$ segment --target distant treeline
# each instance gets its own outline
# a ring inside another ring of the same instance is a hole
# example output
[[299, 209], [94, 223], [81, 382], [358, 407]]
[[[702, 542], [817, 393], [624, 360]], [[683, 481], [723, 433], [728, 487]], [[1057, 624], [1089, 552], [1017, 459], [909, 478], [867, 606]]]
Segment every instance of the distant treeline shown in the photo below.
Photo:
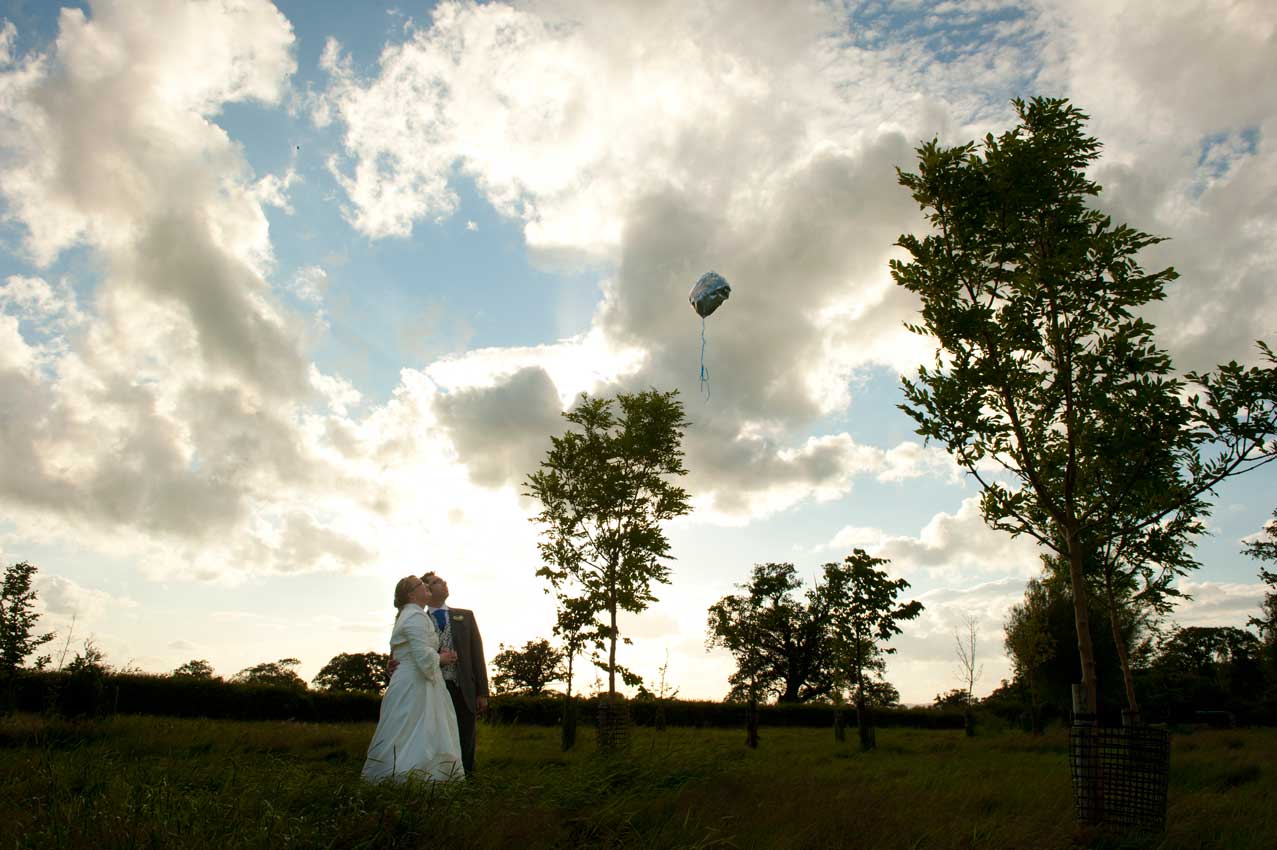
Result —
[[[301, 722], [376, 722], [381, 698], [375, 693], [310, 690], [282, 686], [189, 677], [91, 671], [77, 672], [20, 671], [13, 682], [15, 706], [19, 711], [54, 713], [67, 717], [128, 714], [244, 720], [293, 720]], [[745, 704], [707, 701], [634, 699], [628, 703], [632, 720], [639, 725], [656, 725], [659, 713], [668, 725], [698, 727], [745, 727]], [[552, 726], [562, 721], [563, 697], [552, 694], [534, 696], [503, 694], [490, 698], [491, 722]], [[936, 729], [958, 729], [964, 725], [961, 711], [926, 708], [883, 708], [873, 711], [876, 725]], [[832, 727], [835, 707], [826, 703], [762, 705], [759, 716], [763, 726]], [[593, 699], [575, 698], [582, 718], [592, 720]], [[854, 723], [854, 710], [845, 708], [849, 722]]]

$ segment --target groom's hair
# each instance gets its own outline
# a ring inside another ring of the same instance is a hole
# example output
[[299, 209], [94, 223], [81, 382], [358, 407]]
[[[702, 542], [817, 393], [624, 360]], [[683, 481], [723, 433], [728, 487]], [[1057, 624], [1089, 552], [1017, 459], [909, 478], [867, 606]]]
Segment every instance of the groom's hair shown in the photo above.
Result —
[[433, 579], [437, 577], [436, 573], [433, 571], [428, 571], [420, 576], [421, 581], [426, 584], [429, 585]]

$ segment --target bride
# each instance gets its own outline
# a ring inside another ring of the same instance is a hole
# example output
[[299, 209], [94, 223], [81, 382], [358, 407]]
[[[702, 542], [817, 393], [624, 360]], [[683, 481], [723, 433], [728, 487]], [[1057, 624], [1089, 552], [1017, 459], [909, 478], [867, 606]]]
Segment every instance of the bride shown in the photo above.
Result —
[[419, 577], [409, 576], [400, 580], [395, 589], [395, 605], [399, 612], [390, 637], [391, 652], [401, 668], [398, 675], [392, 676], [381, 703], [379, 721], [369, 748], [362, 775], [368, 781], [394, 780], [401, 781], [412, 775], [422, 779], [445, 781], [463, 777], [458, 728], [455, 711], [440, 672], [440, 663], [455, 663], [457, 654], [449, 650], [440, 651], [437, 632], [425, 609], [429, 600], [429, 591]]

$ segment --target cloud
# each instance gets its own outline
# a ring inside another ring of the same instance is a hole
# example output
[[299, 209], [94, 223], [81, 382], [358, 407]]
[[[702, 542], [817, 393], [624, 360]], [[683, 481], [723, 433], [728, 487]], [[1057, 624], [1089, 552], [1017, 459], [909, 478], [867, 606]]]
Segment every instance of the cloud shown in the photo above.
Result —
[[45, 612], [64, 618], [75, 617], [80, 628], [90, 626], [103, 619], [108, 612], [120, 609], [138, 607], [138, 603], [130, 598], [117, 596], [108, 592], [84, 586], [63, 576], [41, 574], [36, 576], [35, 585], [38, 600]]
[[[362, 386], [314, 366], [309, 348], [324, 332], [325, 257], [278, 281], [265, 206], [288, 211], [299, 176], [291, 162], [274, 174], [254, 174], [240, 145], [217, 122], [232, 103], [275, 109], [296, 101], [293, 27], [266, 1], [186, 4], [105, 0], [60, 17], [58, 38], [45, 52], [16, 55], [16, 28], [0, 27], [0, 198], [32, 270], [0, 285], [0, 403], [24, 416], [0, 418], [0, 503], [21, 529], [53, 530], [102, 551], [134, 556], [149, 574], [231, 579], [267, 572], [389, 570], [431, 543], [441, 559], [481, 552], [495, 563], [518, 563], [526, 536], [495, 539], [486, 529], [499, 518], [527, 531], [512, 486], [534, 465], [577, 393], [677, 387], [688, 407], [687, 461], [699, 519], [737, 523], [849, 492], [858, 478], [956, 480], [947, 458], [914, 442], [870, 446], [829, 425], [829, 414], [868, 415], [855, 407], [855, 377], [868, 368], [907, 370], [928, 356], [930, 345], [901, 328], [919, 306], [886, 272], [897, 235], [924, 225], [893, 169], [912, 167], [918, 139], [965, 140], [1009, 125], [1008, 97], [1023, 91], [1064, 91], [1090, 112], [1107, 152], [1098, 169], [1106, 210], [1174, 240], [1149, 252], [1148, 266], [1174, 261], [1186, 275], [1152, 311], [1182, 366], [1250, 355], [1237, 340], [1264, 335], [1277, 321], [1277, 292], [1270, 285], [1277, 174], [1271, 52], [1261, 49], [1275, 14], [1264, 3], [1239, 2], [1218, 14], [1188, 14], [1164, 4], [959, 4], [775, 6], [751, 1], [718, 8], [671, 2], [639, 13], [622, 5], [539, 0], [517, 5], [442, 3], [365, 73], [334, 41], [323, 52], [329, 84], [310, 104], [342, 139], [328, 164], [351, 225], [370, 238], [399, 238], [458, 209], [456, 179], [463, 176], [498, 213], [519, 224], [534, 263], [593, 274], [602, 298], [587, 330], [566, 340], [440, 356], [426, 349], [383, 404], [366, 404]], [[910, 570], [1023, 574], [1037, 565], [1032, 547], [983, 529], [969, 502], [910, 538], [845, 528], [831, 545], [872, 544]], [[685, 302], [692, 281], [712, 267], [732, 281], [733, 298], [703, 326], [710, 395], [700, 389], [701, 326]], [[1113, 50], [1111, 21], [1137, 21], [1141, 51]], [[77, 249], [89, 256], [84, 280], [54, 270]]]
[[1170, 618], [1176, 623], [1185, 626], [1231, 626], [1244, 628], [1248, 619], [1258, 612], [1267, 587], [1260, 583], [1228, 583], [1185, 579], [1178, 584], [1180, 590], [1192, 598], [1178, 602]]
[[459, 453], [469, 459], [468, 467], [474, 482], [490, 486], [519, 481], [537, 468], [549, 445], [548, 435], [562, 429], [561, 411], [555, 386], [543, 369], [533, 367], [521, 370], [492, 388], [469, 388], [440, 396], [434, 405], [441, 425], [447, 431]]
[[0, 195], [31, 262], [46, 267], [71, 248], [86, 247], [101, 275], [90, 297], [78, 298], [66, 281], [11, 275], [0, 289], [0, 332], [6, 344], [0, 362], [0, 401], [23, 416], [0, 419], [0, 498], [18, 521], [59, 520], [64, 532], [111, 550], [126, 548], [171, 572], [190, 564], [227, 562], [215, 572], [350, 568], [369, 559], [370, 550], [298, 506], [328, 499], [305, 491], [329, 486], [339, 476], [321, 462], [324, 453], [303, 428], [317, 388], [339, 414], [358, 396], [336, 379], [318, 381], [305, 353], [301, 322], [273, 298], [267, 278], [274, 264], [263, 203], [287, 206], [286, 191], [297, 175], [254, 177], [239, 146], [212, 120], [230, 102], [280, 103], [294, 68], [291, 25], [267, 2], [179, 4], [102, 0], [88, 14], [76, 9], [62, 10], [58, 38], [46, 53], [21, 56], [0, 77], [6, 116], [0, 120]]
[[979, 506], [979, 497], [967, 497], [956, 513], [939, 512], [914, 536], [889, 535], [878, 529], [849, 526], [840, 530], [826, 548], [837, 549], [858, 546], [878, 557], [887, 558], [907, 573], [922, 572], [934, 578], [953, 578], [963, 575], [983, 575], [1013, 573], [1022, 581], [1040, 569], [1040, 548], [1036, 541], [1026, 536], [1015, 538], [1004, 532], [991, 529], [984, 523]]

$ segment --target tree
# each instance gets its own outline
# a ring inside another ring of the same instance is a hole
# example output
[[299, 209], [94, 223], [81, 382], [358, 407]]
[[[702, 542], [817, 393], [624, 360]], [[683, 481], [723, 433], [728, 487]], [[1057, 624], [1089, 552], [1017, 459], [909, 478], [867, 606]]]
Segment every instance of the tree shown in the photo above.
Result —
[[548, 639], [527, 641], [522, 649], [499, 647], [499, 651], [493, 660], [494, 671], [493, 684], [497, 693], [523, 693], [534, 696], [542, 694], [550, 682], [561, 680], [566, 674], [563, 664], [563, 652], [553, 647]]
[[[1086, 116], [1063, 99], [1015, 100], [1020, 125], [998, 137], [946, 149], [934, 140], [918, 148], [918, 174], [899, 172], [899, 179], [925, 212], [934, 232], [922, 238], [906, 234], [896, 243], [910, 254], [909, 262], [891, 261], [892, 278], [922, 299], [921, 323], [908, 328], [938, 341], [935, 366], [919, 368], [917, 380], [904, 379], [905, 410], [925, 438], [939, 440], [981, 486], [983, 517], [993, 528], [1031, 536], [1060, 555], [1068, 565], [1086, 710], [1095, 716], [1098, 688], [1087, 597], [1088, 563], [1117, 540], [1133, 552], [1146, 529], [1170, 522], [1192, 523], [1204, 505], [1201, 496], [1222, 480], [1277, 458], [1270, 444], [1277, 404], [1277, 369], [1225, 365], [1212, 374], [1185, 376], [1198, 392], [1189, 393], [1153, 340], [1153, 327], [1133, 312], [1164, 295], [1164, 286], [1178, 275], [1170, 268], [1147, 274], [1135, 259], [1140, 251], [1163, 240], [1119, 224], [1087, 204], [1101, 189], [1084, 171], [1098, 156], [1100, 143], [1082, 132]], [[1260, 343], [1265, 358], [1277, 365], [1272, 350]]]
[[606, 637], [604, 626], [596, 620], [592, 603], [587, 599], [566, 597], [560, 593], [553, 633], [562, 643], [566, 667], [563, 677], [565, 684], [561, 737], [561, 748], [565, 753], [575, 747], [577, 712], [572, 692], [575, 672], [575, 659], [588, 646], [598, 646]]
[[938, 709], [962, 709], [964, 712], [968, 710], [969, 700], [969, 696], [968, 691], [964, 688], [953, 688], [941, 694], [937, 694], [933, 701], [933, 706]]
[[[0, 587], [0, 670], [7, 678], [11, 678], [29, 656], [37, 652], [39, 648], [53, 639], [54, 633], [32, 634], [40, 616], [33, 607], [39, 596], [31, 584], [37, 568], [26, 561], [10, 565], [5, 571], [3, 583]], [[38, 655], [34, 662], [35, 669], [43, 669], [52, 659], [47, 655]]]
[[174, 669], [170, 675], [176, 678], [184, 678], [200, 680], [213, 680], [218, 678], [209, 662], [203, 659], [192, 659]]
[[898, 707], [901, 701], [898, 689], [884, 678], [866, 679], [864, 686], [864, 695], [866, 704], [872, 709]]
[[330, 691], [363, 692], [381, 694], [388, 685], [389, 677], [387, 673], [389, 658], [387, 654], [372, 652], [363, 653], [341, 653], [329, 660], [313, 679], [312, 683], [320, 690]]
[[1260, 661], [1261, 646], [1255, 635], [1245, 630], [1231, 627], [1184, 627], [1174, 631], [1160, 643], [1148, 673], [1152, 702], [1164, 712], [1168, 721], [1197, 720], [1197, 711], [1234, 711], [1254, 703], [1263, 692], [1263, 673]]
[[1035, 578], [1028, 581], [1022, 603], [1013, 605], [1004, 624], [1004, 646], [1012, 661], [1014, 678], [1024, 686], [1029, 700], [1031, 728], [1034, 734], [1042, 734], [1041, 701], [1038, 679], [1039, 668], [1054, 655], [1056, 642], [1050, 631], [1049, 613], [1050, 603], [1047, 587]]
[[233, 677], [232, 681], [243, 683], [268, 685], [306, 690], [306, 683], [292, 669], [301, 663], [299, 659], [293, 658], [286, 658], [271, 662], [264, 662], [241, 670]]
[[840, 563], [827, 563], [824, 568], [824, 592], [828, 603], [827, 615], [832, 634], [832, 653], [842, 678], [854, 688], [858, 731], [862, 749], [869, 750], [875, 746], [869, 702], [867, 698], [867, 682], [885, 669], [885, 656], [896, 651], [885, 644], [901, 631], [899, 623], [917, 618], [924, 608], [919, 601], [897, 604], [896, 597], [911, 585], [904, 579], [891, 580], [887, 572], [876, 568], [888, 564], [888, 560], [869, 556], [864, 550], [855, 549]]
[[[1261, 605], [1261, 616], [1249, 618], [1248, 625], [1255, 627], [1264, 643], [1270, 647], [1277, 645], [1277, 573], [1261, 567], [1259, 573], [1260, 578], [1269, 588]], [[1266, 524], [1262, 533], [1246, 543], [1244, 552], [1251, 557], [1277, 565], [1277, 509], [1273, 514], [1273, 519]]]
[[105, 659], [105, 655], [91, 637], [84, 641], [82, 652], [76, 654], [72, 661], [65, 667], [66, 671], [73, 674], [105, 674], [111, 670]]
[[579, 600], [582, 612], [606, 617], [600, 636], [606, 644], [609, 704], [615, 702], [617, 674], [631, 687], [642, 680], [617, 663], [616, 648], [621, 637], [617, 619], [618, 611], [641, 612], [655, 599], [652, 583], [668, 583], [669, 544], [660, 523], [690, 512], [688, 493], [669, 479], [685, 475], [681, 442], [687, 422], [676, 392], [647, 391], [616, 396], [619, 416], [613, 411], [613, 401], [582, 394], [576, 407], [562, 415], [571, 425], [562, 436], [554, 437], [539, 470], [528, 476], [525, 494], [536, 498], [543, 508], [532, 520], [543, 527], [538, 547], [544, 563], [537, 574], [547, 579], [562, 599]]
[[708, 613], [708, 646], [726, 648], [734, 657], [738, 668], [729, 678], [731, 689], [727, 699], [744, 701], [753, 692], [757, 698], [773, 697], [780, 703], [804, 702], [831, 695], [834, 688], [826, 636], [828, 603], [821, 586], [808, 590], [804, 601], [797, 596], [802, 584], [793, 563], [768, 563], [754, 565], [749, 583], [737, 586], [741, 593], [725, 596], [711, 606]]
[[964, 714], [964, 725], [967, 736], [974, 734], [974, 717], [972, 709], [974, 704], [974, 685], [981, 675], [983, 668], [977, 662], [978, 620], [970, 614], [964, 616], [962, 625], [954, 631], [955, 653], [959, 663], [959, 668], [966, 695]]

